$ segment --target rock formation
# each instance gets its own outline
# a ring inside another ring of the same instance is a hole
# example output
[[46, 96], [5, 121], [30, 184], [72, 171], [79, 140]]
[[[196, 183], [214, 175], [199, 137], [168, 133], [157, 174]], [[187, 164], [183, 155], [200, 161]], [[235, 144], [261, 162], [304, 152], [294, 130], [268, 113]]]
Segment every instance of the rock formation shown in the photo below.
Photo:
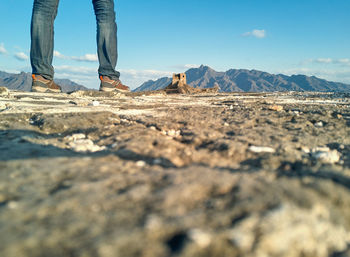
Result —
[[178, 74], [173, 74], [173, 77], [172, 82], [163, 90], [168, 94], [188, 94], [203, 93], [207, 93], [212, 92], [210, 93], [215, 93], [219, 91], [219, 87], [217, 86], [210, 88], [203, 89], [197, 88], [192, 87], [187, 84], [186, 75], [185, 73], [182, 73]]

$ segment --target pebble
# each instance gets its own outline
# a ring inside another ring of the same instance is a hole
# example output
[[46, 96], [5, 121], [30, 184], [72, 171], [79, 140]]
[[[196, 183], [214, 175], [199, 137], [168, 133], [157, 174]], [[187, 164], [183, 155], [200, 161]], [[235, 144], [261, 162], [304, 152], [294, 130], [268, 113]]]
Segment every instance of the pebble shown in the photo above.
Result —
[[153, 214], [152, 214], [146, 218], [146, 220], [145, 225], [146, 229], [151, 230], [157, 230], [161, 229], [164, 225], [162, 219], [159, 217]]
[[78, 134], [74, 134], [70, 136], [67, 136], [66, 139], [70, 141], [76, 141], [81, 139], [85, 139], [86, 137], [86, 135], [82, 133], [76, 133]]
[[199, 246], [203, 248], [209, 246], [212, 241], [212, 237], [210, 234], [199, 229], [191, 229], [188, 234], [190, 239], [194, 242]]
[[279, 105], [271, 105], [273, 106], [269, 106], [270, 111], [271, 110], [278, 111], [279, 112], [283, 110], [283, 106]]
[[181, 135], [181, 131], [179, 130], [172, 129], [167, 131], [162, 131], [162, 134], [166, 135], [170, 137], [179, 137]]
[[100, 102], [95, 100], [95, 101], [92, 102], [92, 106], [95, 106], [96, 107], [100, 105]]
[[323, 122], [321, 121], [318, 122], [314, 124], [315, 127], [319, 127], [320, 128], [324, 126]]
[[102, 147], [94, 144], [92, 140], [88, 139], [80, 139], [69, 143], [69, 145], [71, 148], [73, 150], [77, 152], [96, 152], [101, 151], [105, 149], [105, 148], [103, 145]]
[[312, 149], [312, 157], [324, 163], [334, 164], [335, 163], [339, 162], [341, 155], [337, 150], [331, 150], [327, 147], [320, 147]]
[[305, 153], [310, 153], [310, 149], [306, 147], [302, 147], [301, 150]]
[[143, 167], [147, 164], [145, 163], [147, 162], [140, 160], [136, 162], [136, 166], [141, 167]]
[[8, 208], [11, 209], [16, 209], [18, 206], [18, 202], [14, 201], [10, 201], [9, 203], [8, 201]]
[[252, 147], [251, 145], [248, 149], [253, 152], [258, 153], [274, 153], [275, 151], [276, 150], [270, 147], [253, 146]]
[[3, 96], [8, 96], [9, 94], [9, 90], [5, 87], [0, 87], [0, 95]]

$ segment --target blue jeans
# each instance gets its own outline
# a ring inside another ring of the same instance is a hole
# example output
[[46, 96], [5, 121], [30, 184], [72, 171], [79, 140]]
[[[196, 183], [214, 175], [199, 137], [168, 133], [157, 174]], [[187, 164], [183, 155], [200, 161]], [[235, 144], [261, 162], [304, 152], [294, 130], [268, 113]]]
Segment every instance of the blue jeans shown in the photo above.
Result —
[[[32, 69], [32, 74], [37, 74], [52, 80], [54, 76], [54, 69], [52, 65], [54, 46], [54, 21], [56, 17], [59, 0], [34, 0], [31, 27], [31, 51], [30, 53]], [[96, 17], [97, 25], [97, 50], [99, 62], [99, 75], [110, 77], [112, 79], [119, 79], [120, 73], [115, 70], [118, 55], [117, 50], [117, 27], [115, 19], [114, 0], [92, 0]]]

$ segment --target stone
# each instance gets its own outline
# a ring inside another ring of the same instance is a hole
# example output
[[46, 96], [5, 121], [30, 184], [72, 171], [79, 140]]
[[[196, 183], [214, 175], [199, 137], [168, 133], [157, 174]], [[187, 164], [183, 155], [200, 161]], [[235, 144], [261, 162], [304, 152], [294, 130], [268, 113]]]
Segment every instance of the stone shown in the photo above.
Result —
[[107, 147], [103, 146], [99, 146], [94, 144], [92, 140], [88, 139], [78, 139], [71, 142], [69, 142], [69, 146], [73, 151], [80, 152], [95, 152], [102, 151]]
[[270, 147], [256, 146], [250, 146], [248, 149], [253, 152], [258, 153], [274, 153], [275, 151], [276, 150]]
[[9, 90], [5, 87], [1, 87], [0, 85], [0, 96], [8, 96], [9, 94]]
[[162, 134], [166, 135], [170, 137], [179, 137], [181, 133], [181, 132], [180, 130], [170, 129], [171, 130], [162, 131]]
[[313, 125], [316, 125], [314, 126], [320, 128], [324, 126], [323, 122], [322, 121], [318, 121], [320, 122], [317, 122]]
[[327, 147], [318, 147], [313, 149], [312, 150], [312, 155], [315, 159], [320, 161], [324, 163], [329, 163], [331, 164], [339, 162], [341, 155], [337, 150], [332, 150]]
[[0, 112], [7, 109], [7, 108], [6, 104], [2, 103], [1, 105], [0, 103]]
[[93, 101], [92, 104], [92, 106], [99, 106], [100, 104], [100, 102], [98, 101]]
[[279, 112], [283, 110], [283, 106], [279, 105], [273, 105], [269, 106], [270, 111], [271, 110], [278, 111]]
[[74, 134], [70, 136], [67, 136], [66, 139], [70, 141], [76, 141], [81, 139], [85, 139], [86, 137], [86, 135], [81, 133], [77, 133], [79, 134]]
[[14, 201], [10, 201], [9, 203], [8, 201], [8, 208], [11, 209], [17, 209], [18, 207], [18, 202]]
[[136, 164], [138, 167], [143, 167], [147, 164], [143, 161], [141, 160], [139, 161], [137, 161]]
[[189, 231], [189, 237], [198, 245], [203, 248], [208, 247], [212, 241], [212, 237], [210, 233], [205, 232], [199, 229], [193, 229]]

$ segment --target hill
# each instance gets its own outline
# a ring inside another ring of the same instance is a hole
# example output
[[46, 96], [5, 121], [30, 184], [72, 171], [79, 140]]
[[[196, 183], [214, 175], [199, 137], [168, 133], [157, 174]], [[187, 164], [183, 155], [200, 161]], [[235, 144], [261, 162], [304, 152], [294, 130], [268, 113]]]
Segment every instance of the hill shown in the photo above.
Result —
[[[289, 76], [281, 74], [276, 75], [261, 71], [241, 69], [231, 69], [225, 72], [218, 72], [207, 66], [202, 65], [198, 68], [193, 68], [186, 71], [187, 81], [190, 86], [204, 88], [211, 88], [218, 84], [222, 92], [259, 92], [290, 91], [308, 91], [331, 92], [350, 92], [350, 85], [337, 82], [332, 82], [312, 76], [300, 75], [295, 75]], [[154, 81], [151, 80], [144, 83], [139, 87], [134, 90], [136, 92], [141, 91], [156, 90], [165, 88], [171, 81], [171, 78], [164, 77]]]

